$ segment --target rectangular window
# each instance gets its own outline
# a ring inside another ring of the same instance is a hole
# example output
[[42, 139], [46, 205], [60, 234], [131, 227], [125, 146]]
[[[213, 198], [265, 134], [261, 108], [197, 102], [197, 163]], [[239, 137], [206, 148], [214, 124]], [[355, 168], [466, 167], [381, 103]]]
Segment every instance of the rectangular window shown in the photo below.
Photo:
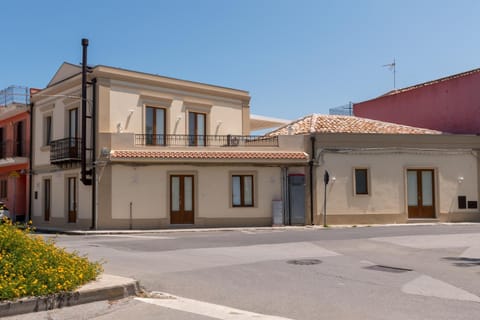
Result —
[[369, 193], [368, 173], [368, 169], [355, 169], [355, 194], [358, 195], [368, 195]]
[[145, 125], [146, 141], [145, 139], [147, 145], [165, 145], [165, 138], [166, 130], [165, 125], [166, 121], [165, 114], [165, 109], [161, 108], [150, 107], [146, 107], [146, 116]]
[[24, 132], [24, 124], [22, 120], [21, 122], [17, 122], [15, 126], [15, 137], [14, 152], [15, 152], [14, 156], [22, 157], [26, 155], [25, 153], [25, 149]]
[[0, 158], [6, 158], [7, 156], [6, 152], [7, 148], [7, 142], [4, 138], [4, 130], [2, 126], [0, 129], [0, 143], [1, 141], [0, 150]]
[[45, 146], [49, 146], [51, 144], [52, 136], [52, 116], [46, 116], [44, 119], [44, 144]]
[[5, 199], [7, 198], [8, 194], [7, 185], [8, 187], [8, 181], [7, 179], [4, 179], [0, 180], [0, 198]]
[[68, 127], [69, 149], [69, 158], [80, 158], [80, 142], [78, 138], [79, 137], [78, 118], [78, 108], [74, 108], [69, 110], [68, 119]]
[[232, 175], [232, 207], [251, 207], [254, 205], [253, 186], [253, 175]]
[[189, 112], [188, 126], [189, 144], [191, 146], [206, 146], [206, 114], [193, 112]]
[[78, 108], [74, 108], [69, 110], [69, 122], [68, 120], [69, 126], [69, 138], [73, 139], [79, 137], [78, 126]]

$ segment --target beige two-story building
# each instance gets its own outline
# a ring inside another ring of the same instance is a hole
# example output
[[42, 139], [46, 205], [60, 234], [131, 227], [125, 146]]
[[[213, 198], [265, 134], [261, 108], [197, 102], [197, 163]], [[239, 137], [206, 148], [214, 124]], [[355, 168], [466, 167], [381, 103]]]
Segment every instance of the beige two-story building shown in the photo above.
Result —
[[[33, 171], [32, 218], [36, 226], [75, 228], [153, 228], [183, 225], [207, 226], [272, 225], [272, 201], [285, 199], [288, 195], [287, 173], [304, 174], [309, 158], [305, 152], [302, 136], [268, 137], [250, 135], [251, 128], [260, 129], [262, 124], [275, 125], [275, 119], [251, 117], [248, 92], [240, 90], [104, 66], [89, 67], [85, 112], [82, 113], [81, 70], [79, 66], [63, 63], [46, 88], [33, 95]], [[294, 201], [300, 210], [304, 210], [303, 185]], [[304, 211], [297, 214], [303, 217], [297, 222], [303, 223]]]

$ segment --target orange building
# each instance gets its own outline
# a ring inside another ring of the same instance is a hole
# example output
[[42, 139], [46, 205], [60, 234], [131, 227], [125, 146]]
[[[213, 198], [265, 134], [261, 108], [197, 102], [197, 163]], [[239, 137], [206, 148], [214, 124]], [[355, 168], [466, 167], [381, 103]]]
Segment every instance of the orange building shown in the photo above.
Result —
[[28, 181], [30, 146], [30, 122], [29, 99], [30, 94], [28, 88], [15, 86], [12, 86], [0, 91], [0, 201], [3, 201], [9, 210], [14, 221], [22, 221], [28, 216]]

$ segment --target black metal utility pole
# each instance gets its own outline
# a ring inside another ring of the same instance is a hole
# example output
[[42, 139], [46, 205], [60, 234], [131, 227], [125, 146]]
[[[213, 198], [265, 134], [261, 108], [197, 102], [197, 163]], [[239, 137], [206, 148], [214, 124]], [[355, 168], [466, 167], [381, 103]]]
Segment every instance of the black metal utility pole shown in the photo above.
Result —
[[323, 222], [323, 226], [326, 227], [327, 227], [327, 191], [327, 186], [329, 182], [329, 174], [327, 170], [325, 170], [324, 177], [324, 187], [325, 185], [324, 194], [324, 209]]
[[87, 178], [87, 171], [86, 167], [87, 157], [86, 158], [87, 147], [86, 143], [87, 137], [86, 131], [87, 125], [87, 66], [87, 48], [89, 43], [88, 39], [83, 38], [81, 42], [83, 48], [82, 53], [82, 84], [81, 92], [82, 106], [81, 104], [82, 110], [81, 133], [82, 134], [81, 143], [81, 180], [84, 185], [92, 185], [92, 179]]

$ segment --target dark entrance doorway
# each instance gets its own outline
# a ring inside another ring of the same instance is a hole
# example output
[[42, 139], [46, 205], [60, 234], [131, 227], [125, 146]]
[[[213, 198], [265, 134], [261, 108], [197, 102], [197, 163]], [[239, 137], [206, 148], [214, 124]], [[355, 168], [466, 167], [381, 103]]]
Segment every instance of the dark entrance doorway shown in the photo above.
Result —
[[305, 175], [288, 175], [289, 205], [289, 221], [291, 225], [305, 225]]

